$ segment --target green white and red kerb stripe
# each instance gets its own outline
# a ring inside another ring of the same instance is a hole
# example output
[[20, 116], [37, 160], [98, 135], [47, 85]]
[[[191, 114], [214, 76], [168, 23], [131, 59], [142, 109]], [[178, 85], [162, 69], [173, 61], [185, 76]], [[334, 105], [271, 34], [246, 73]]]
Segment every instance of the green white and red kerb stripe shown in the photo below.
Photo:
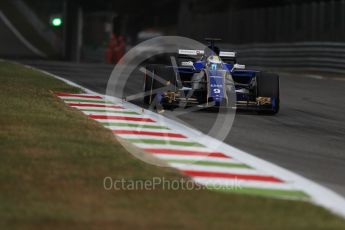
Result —
[[[193, 139], [186, 134], [168, 127], [158, 122], [151, 117], [129, 109], [124, 104], [114, 104], [97, 95], [85, 94], [55, 93], [69, 106], [78, 109], [92, 119], [96, 120], [111, 130], [115, 135], [127, 140], [137, 147], [150, 154], [160, 159], [189, 176], [197, 183], [207, 186], [207, 188], [239, 193], [259, 195], [292, 199], [309, 199], [308, 195], [297, 188], [292, 182], [286, 181], [276, 175], [271, 175], [250, 165], [249, 163], [241, 161], [232, 154], [213, 150], [205, 144]], [[235, 184], [241, 187], [237, 189], [232, 189]]]

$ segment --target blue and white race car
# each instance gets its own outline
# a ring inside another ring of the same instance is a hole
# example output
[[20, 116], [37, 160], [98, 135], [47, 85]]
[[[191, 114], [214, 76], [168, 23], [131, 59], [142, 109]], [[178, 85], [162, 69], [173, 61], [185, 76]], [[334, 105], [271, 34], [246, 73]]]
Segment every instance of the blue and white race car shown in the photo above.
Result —
[[[181, 49], [178, 51], [177, 60], [173, 65], [150, 65], [146, 66], [146, 70], [144, 84], [144, 103], [152, 107], [179, 106], [191, 106], [195, 105], [199, 107], [228, 107], [249, 110], [253, 110], [267, 114], [278, 114], [280, 101], [279, 92], [279, 77], [277, 74], [245, 69], [246, 67], [237, 63], [235, 52], [227, 52], [221, 51], [214, 43], [219, 39], [207, 39], [209, 46], [204, 50], [191, 50]], [[234, 98], [235, 106], [230, 98]]]

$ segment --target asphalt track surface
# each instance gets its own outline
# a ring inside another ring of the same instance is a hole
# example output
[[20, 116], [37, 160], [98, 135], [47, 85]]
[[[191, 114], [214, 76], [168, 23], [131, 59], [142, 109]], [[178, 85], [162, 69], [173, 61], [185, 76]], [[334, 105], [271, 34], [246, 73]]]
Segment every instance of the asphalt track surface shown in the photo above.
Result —
[[[345, 105], [344, 101], [345, 95], [345, 78], [331, 78], [326, 76], [322, 78], [314, 75], [280, 73], [281, 79], [281, 111], [275, 116], [265, 116], [252, 113], [237, 113], [231, 131], [224, 141], [242, 150], [295, 172], [334, 190], [345, 197]], [[102, 64], [78, 64], [62, 62], [34, 61], [21, 61], [24, 63], [47, 71], [77, 83], [92, 90], [105, 94], [107, 83], [112, 71], [113, 66]], [[216, 116], [215, 112], [205, 111], [197, 111], [183, 116], [182, 119], [193, 127], [207, 133], [209, 128]], [[143, 83], [141, 75], [135, 73], [126, 87], [126, 93], [131, 94], [140, 92]]]
[[0, 29], [1, 33], [0, 38], [0, 55], [3, 57], [12, 57], [12, 58], [17, 56], [22, 57], [37, 57], [37, 55], [27, 48], [8, 27], [0, 17]]

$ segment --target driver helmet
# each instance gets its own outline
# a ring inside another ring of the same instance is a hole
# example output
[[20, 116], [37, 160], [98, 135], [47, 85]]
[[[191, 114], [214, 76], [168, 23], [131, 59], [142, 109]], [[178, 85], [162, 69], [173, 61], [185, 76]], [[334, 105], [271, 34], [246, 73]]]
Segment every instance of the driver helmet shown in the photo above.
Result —
[[211, 55], [213, 56], [208, 57], [207, 62], [211, 64], [222, 64], [222, 62], [219, 56]]

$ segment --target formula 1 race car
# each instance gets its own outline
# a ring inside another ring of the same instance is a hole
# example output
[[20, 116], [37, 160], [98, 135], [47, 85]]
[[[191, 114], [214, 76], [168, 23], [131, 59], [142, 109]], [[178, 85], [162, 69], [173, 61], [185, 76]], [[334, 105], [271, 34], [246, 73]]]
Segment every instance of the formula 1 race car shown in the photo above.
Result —
[[[153, 106], [172, 106], [177, 105], [205, 107], [228, 107], [249, 110], [253, 110], [267, 114], [278, 114], [280, 101], [279, 92], [279, 77], [277, 74], [245, 69], [246, 67], [237, 63], [235, 52], [227, 52], [221, 51], [214, 43], [220, 39], [205, 39], [209, 42], [209, 46], [204, 50], [190, 50], [182, 49], [178, 50], [177, 61], [172, 66], [155, 64], [146, 66], [146, 70], [144, 84], [144, 104]], [[234, 98], [235, 104], [231, 102], [231, 96]]]

